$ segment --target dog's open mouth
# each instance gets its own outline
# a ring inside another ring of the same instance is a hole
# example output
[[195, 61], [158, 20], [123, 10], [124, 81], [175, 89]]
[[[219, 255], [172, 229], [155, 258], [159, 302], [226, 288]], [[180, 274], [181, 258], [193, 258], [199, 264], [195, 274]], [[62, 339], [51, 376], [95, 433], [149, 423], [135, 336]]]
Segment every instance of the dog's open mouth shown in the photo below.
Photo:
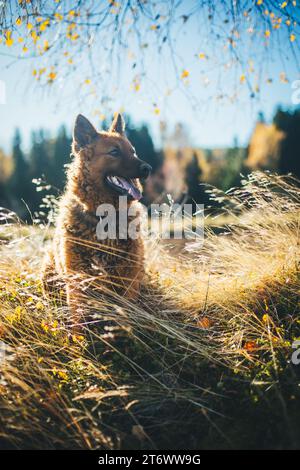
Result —
[[130, 197], [135, 200], [140, 200], [142, 196], [142, 194], [139, 189], [135, 186], [134, 181], [133, 179], [127, 179], [122, 177], [116, 176], [108, 176], [107, 175], [106, 180], [110, 187], [111, 187], [118, 192], [123, 195], [126, 195]]

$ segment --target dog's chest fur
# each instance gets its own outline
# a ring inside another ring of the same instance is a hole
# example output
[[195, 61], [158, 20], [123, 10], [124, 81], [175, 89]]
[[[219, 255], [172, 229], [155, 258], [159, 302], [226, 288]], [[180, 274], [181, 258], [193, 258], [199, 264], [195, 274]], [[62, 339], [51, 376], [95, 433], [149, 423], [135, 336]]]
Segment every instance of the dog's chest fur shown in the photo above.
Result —
[[144, 259], [143, 257], [144, 253], [143, 244], [141, 237], [134, 239], [129, 238], [125, 239], [119, 239], [119, 232], [118, 217], [116, 217], [116, 239], [107, 238], [103, 240], [98, 240], [97, 235], [97, 226], [100, 220], [96, 215], [91, 212], [87, 211], [76, 201], [66, 197], [62, 202], [58, 219], [57, 228], [56, 239], [65, 241], [71, 249], [73, 255], [80, 260], [81, 269], [87, 273], [96, 275], [101, 273], [102, 269], [107, 274], [113, 273], [122, 276], [132, 276], [134, 272], [142, 268]]

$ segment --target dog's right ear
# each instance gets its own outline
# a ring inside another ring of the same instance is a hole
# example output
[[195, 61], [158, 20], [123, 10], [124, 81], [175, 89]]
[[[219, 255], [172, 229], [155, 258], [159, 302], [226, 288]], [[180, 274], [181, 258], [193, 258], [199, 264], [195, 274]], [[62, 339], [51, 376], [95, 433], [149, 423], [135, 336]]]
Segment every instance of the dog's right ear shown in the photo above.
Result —
[[87, 118], [80, 114], [79, 114], [76, 119], [74, 127], [73, 138], [73, 145], [75, 150], [78, 151], [83, 148], [87, 145], [93, 142], [97, 137], [99, 135], [94, 127]]

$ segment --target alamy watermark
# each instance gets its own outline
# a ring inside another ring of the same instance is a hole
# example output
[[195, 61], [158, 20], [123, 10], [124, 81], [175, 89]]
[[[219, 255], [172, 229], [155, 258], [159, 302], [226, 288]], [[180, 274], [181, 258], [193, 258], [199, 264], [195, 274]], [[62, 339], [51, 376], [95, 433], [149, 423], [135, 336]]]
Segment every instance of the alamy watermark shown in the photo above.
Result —
[[128, 206], [127, 196], [120, 196], [118, 208], [110, 204], [102, 204], [98, 206], [96, 214], [99, 219], [96, 229], [97, 240], [104, 240], [108, 239], [112, 240], [119, 239], [123, 240], [130, 239], [134, 240], [138, 238], [142, 235], [145, 237], [168, 239], [191, 239], [199, 241], [203, 240], [204, 228], [204, 204], [199, 204], [195, 212], [192, 204], [152, 204], [147, 208], [141, 204]]
[[300, 363], [300, 338], [299, 340], [295, 340], [292, 345], [292, 347], [295, 351], [293, 353], [291, 357], [291, 362], [295, 365], [299, 365]]
[[0, 341], [0, 367], [2, 363], [4, 363], [6, 356], [6, 344], [2, 341]]
[[2, 80], [0, 80], [0, 105], [5, 105], [6, 103], [6, 85], [4, 81]]
[[291, 98], [292, 104], [297, 105], [299, 105], [300, 103], [300, 80], [296, 80], [292, 82], [291, 86], [294, 91], [293, 92]]

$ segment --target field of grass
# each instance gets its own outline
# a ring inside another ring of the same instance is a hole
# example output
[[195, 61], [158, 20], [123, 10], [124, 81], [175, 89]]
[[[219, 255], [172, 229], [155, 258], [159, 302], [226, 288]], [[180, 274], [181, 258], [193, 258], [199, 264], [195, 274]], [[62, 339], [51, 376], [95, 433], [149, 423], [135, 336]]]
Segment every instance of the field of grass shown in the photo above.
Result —
[[251, 175], [243, 188], [222, 196], [225, 216], [221, 233], [216, 233], [208, 223], [203, 246], [197, 241], [186, 244], [183, 250], [173, 250], [172, 244], [155, 240], [148, 241], [147, 264], [147, 277], [138, 303], [132, 304], [117, 296], [104, 299], [96, 295], [86, 300], [85, 306], [94, 316], [84, 327], [84, 335], [70, 337], [68, 312], [63, 300], [50, 301], [43, 296], [40, 278], [40, 267], [52, 230], [35, 226], [29, 227], [14, 223], [0, 226], [1, 253], [0, 264], [0, 339], [2, 343], [0, 378], [0, 448], [160, 449], [247, 448], [298, 448], [300, 441], [300, 367], [291, 363], [293, 341], [300, 337], [299, 223], [300, 207], [300, 190], [296, 183], [286, 178], [260, 174]]

